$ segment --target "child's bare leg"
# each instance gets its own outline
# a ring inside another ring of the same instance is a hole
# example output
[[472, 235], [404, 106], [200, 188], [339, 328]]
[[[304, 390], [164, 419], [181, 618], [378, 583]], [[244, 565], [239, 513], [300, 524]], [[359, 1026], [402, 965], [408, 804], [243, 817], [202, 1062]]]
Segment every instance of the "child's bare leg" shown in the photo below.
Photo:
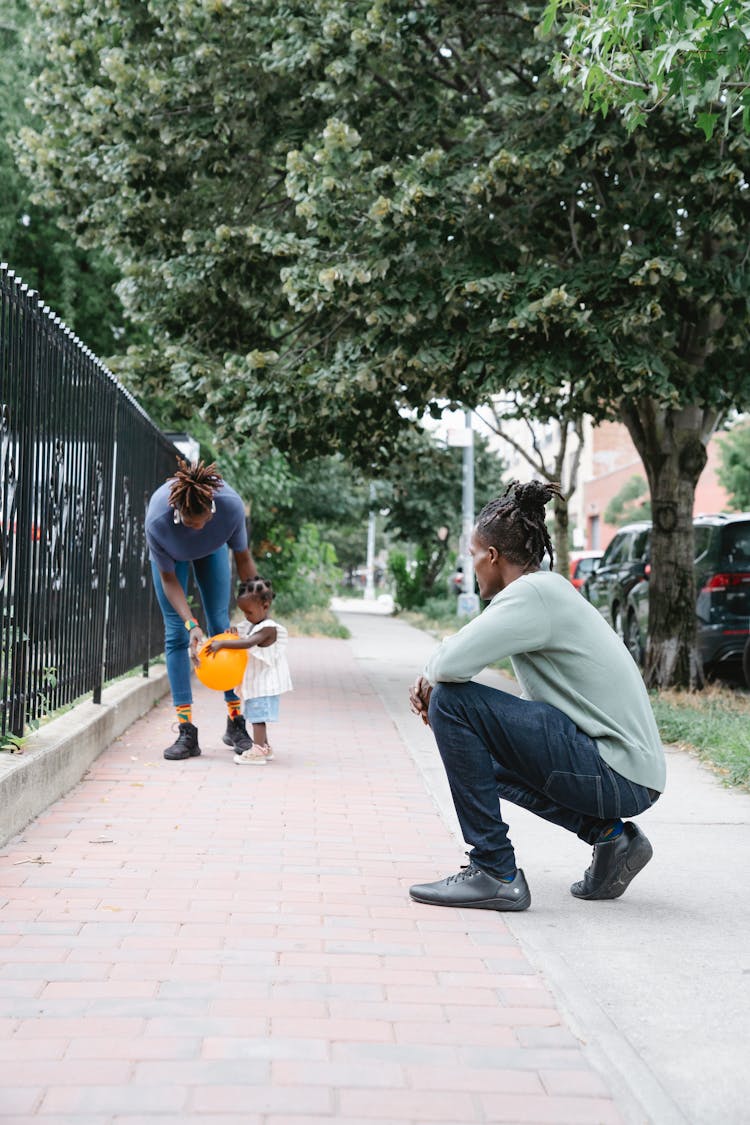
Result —
[[267, 732], [265, 723], [252, 723], [253, 739], [254, 743], [262, 747], [266, 745], [267, 741]]

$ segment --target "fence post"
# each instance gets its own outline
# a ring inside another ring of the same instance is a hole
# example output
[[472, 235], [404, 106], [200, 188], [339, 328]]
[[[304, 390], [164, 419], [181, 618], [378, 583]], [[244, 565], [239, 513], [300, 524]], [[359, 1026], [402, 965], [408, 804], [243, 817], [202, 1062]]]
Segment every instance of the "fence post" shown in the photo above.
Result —
[[28, 287], [15, 277], [14, 282], [17, 292], [17, 303], [11, 355], [11, 359], [19, 384], [19, 397], [16, 414], [17, 482], [14, 537], [15, 541], [15, 571], [12, 636], [11, 709], [10, 730], [19, 738], [23, 733], [30, 698], [29, 681], [29, 648], [31, 573], [33, 446], [31, 439], [34, 395], [27, 392], [32, 375], [29, 369], [27, 350], [30, 337]]

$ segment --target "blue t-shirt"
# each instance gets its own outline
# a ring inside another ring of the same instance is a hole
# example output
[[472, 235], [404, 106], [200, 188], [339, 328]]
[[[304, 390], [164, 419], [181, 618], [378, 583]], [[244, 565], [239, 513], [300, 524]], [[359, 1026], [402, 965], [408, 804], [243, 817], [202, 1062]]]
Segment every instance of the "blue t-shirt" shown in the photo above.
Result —
[[208, 556], [226, 544], [234, 551], [244, 550], [248, 547], [244, 505], [240, 497], [230, 486], [223, 484], [214, 494], [215, 511], [202, 529], [192, 529], [174, 521], [174, 508], [168, 501], [173, 482], [169, 479], [152, 494], [145, 517], [145, 533], [151, 557], [161, 572], [170, 573], [175, 572], [175, 562], [190, 561]]

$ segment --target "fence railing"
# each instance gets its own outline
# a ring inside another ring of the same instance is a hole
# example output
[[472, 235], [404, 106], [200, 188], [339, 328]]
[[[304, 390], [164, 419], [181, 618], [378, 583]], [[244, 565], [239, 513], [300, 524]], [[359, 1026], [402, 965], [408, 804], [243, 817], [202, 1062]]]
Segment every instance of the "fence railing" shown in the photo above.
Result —
[[99, 703], [103, 682], [147, 663], [163, 650], [163, 626], [153, 593], [144, 531], [145, 513], [150, 493], [174, 471], [176, 449], [102, 363], [6, 265], [0, 265], [0, 638], [0, 736], [21, 735], [29, 722], [90, 692]]

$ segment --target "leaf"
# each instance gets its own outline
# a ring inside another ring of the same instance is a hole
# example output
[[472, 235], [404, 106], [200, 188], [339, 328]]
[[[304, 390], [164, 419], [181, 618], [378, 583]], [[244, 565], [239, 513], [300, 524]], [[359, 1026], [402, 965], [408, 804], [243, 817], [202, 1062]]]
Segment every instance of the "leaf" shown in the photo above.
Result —
[[544, 11], [543, 18], [539, 26], [540, 35], [544, 37], [549, 35], [556, 21], [561, 0], [549, 0]]
[[710, 140], [713, 135], [718, 115], [710, 113], [702, 113], [697, 116], [696, 121], [697, 127], [703, 131], [705, 136], [706, 140]]

